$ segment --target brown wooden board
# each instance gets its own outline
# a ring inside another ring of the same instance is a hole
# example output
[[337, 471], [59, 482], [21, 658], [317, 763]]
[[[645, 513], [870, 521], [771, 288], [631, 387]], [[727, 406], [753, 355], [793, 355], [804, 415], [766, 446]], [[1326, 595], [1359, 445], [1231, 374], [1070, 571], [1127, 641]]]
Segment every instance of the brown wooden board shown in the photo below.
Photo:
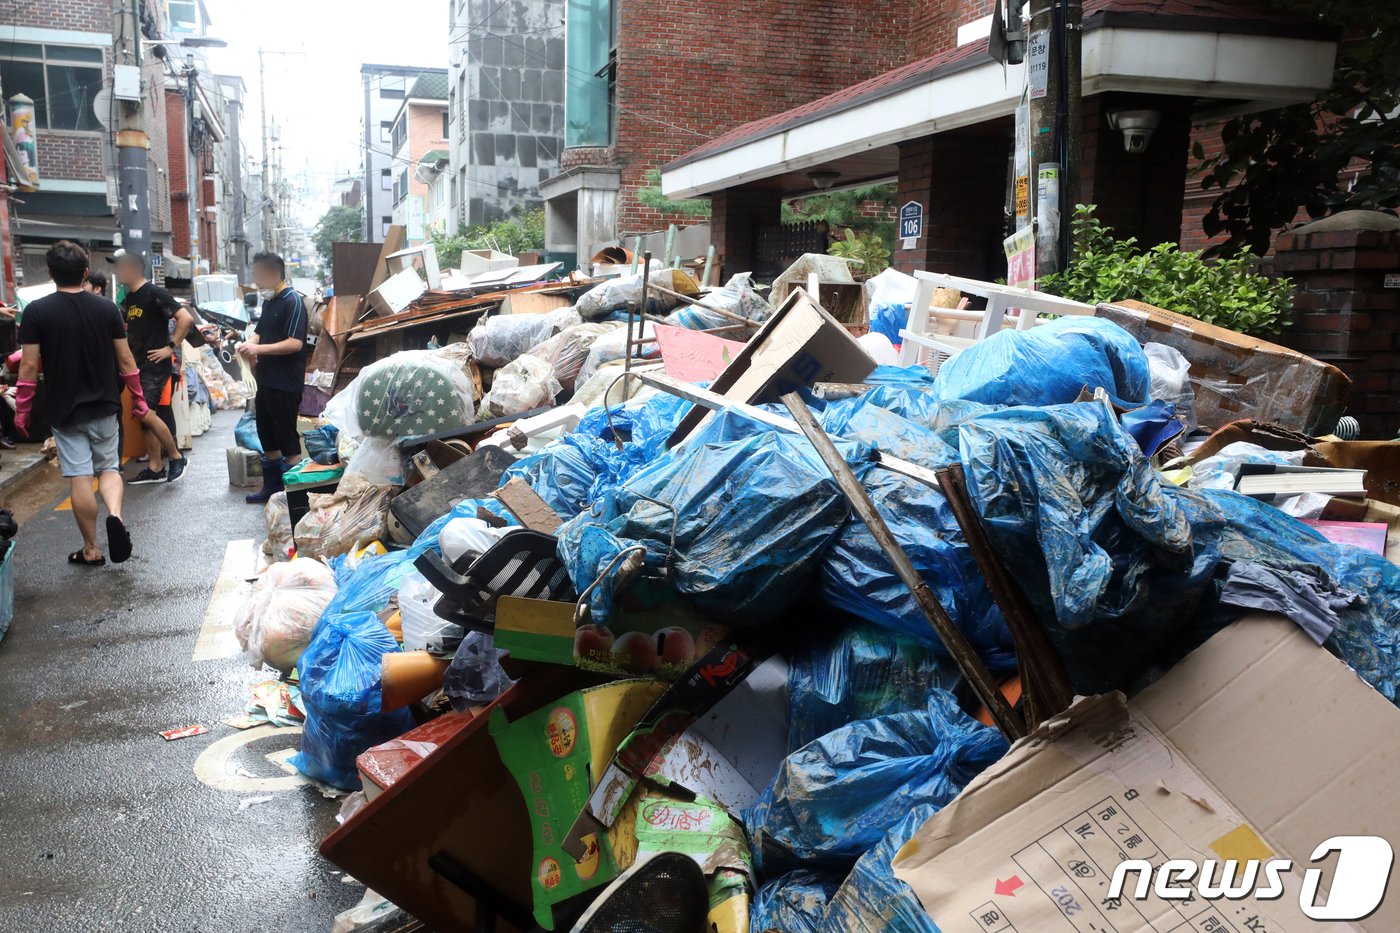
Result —
[[359, 296], [369, 293], [381, 252], [379, 244], [355, 242], [333, 243], [332, 250], [332, 274], [337, 295]]

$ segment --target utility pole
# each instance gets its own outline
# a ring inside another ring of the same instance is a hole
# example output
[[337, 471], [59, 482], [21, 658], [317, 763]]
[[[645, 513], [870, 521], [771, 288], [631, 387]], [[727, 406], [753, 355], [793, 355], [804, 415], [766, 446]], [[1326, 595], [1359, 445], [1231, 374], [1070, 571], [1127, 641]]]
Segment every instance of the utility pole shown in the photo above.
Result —
[[1029, 88], [1031, 205], [1036, 221], [1036, 278], [1064, 269], [1072, 246], [1070, 221], [1079, 196], [1082, 124], [1082, 83], [1081, 78], [1082, 0], [1030, 0], [1030, 30], [1026, 52]]
[[[141, 90], [142, 99], [120, 102], [116, 140], [119, 200], [119, 225], [123, 248], [142, 257], [148, 276], [150, 272], [151, 221], [148, 176], [148, 160], [149, 140], [146, 130], [143, 104], [145, 89], [143, 80]], [[140, 44], [141, 36], [136, 4], [143, 0], [114, 0], [113, 12], [115, 25], [114, 48], [116, 64], [141, 68]]]
[[261, 150], [262, 154], [261, 197], [263, 248], [278, 253], [278, 243], [271, 188], [269, 152], [268, 118], [264, 56], [264, 49], [258, 48], [261, 126]]
[[[0, 144], [0, 304], [10, 304], [16, 301], [15, 294], [16, 284], [14, 275], [13, 248], [9, 207], [10, 186], [8, 180], [7, 162], [4, 146]], [[0, 119], [4, 119], [5, 114], [3, 85], [0, 85]]]

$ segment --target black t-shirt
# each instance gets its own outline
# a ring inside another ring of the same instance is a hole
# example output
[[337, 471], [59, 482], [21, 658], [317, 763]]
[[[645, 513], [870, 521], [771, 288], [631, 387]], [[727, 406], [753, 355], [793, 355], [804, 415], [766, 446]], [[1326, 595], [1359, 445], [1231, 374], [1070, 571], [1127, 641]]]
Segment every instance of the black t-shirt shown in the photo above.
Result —
[[148, 351], [167, 347], [171, 342], [170, 323], [179, 309], [178, 303], [170, 293], [148, 281], [140, 288], [128, 294], [121, 304], [126, 324], [128, 340], [139, 367], [145, 369], [153, 365], [147, 358]]
[[302, 348], [294, 354], [258, 356], [255, 374], [259, 386], [281, 391], [300, 393], [304, 390], [306, 361], [308, 350], [306, 345], [308, 321], [303, 301], [297, 292], [289, 286], [263, 303], [261, 315], [255, 331], [262, 345], [274, 344], [289, 338], [296, 338], [302, 342]]
[[100, 295], [84, 292], [58, 292], [33, 301], [24, 310], [19, 331], [21, 345], [38, 345], [41, 354], [46, 392], [45, 416], [51, 425], [65, 427], [120, 413], [121, 386], [114, 342], [127, 336], [121, 314], [114, 303]]

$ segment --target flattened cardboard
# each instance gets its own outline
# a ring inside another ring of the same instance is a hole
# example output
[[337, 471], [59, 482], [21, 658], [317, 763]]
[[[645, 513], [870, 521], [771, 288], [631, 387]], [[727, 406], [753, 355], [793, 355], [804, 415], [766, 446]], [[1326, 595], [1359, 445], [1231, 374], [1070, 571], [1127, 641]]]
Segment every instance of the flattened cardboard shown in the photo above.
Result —
[[1389, 899], [1368, 919], [1349, 925], [1308, 920], [1298, 907], [1301, 869], [1285, 875], [1286, 893], [1278, 900], [1209, 901], [1105, 900], [1109, 879], [1119, 860], [1284, 858], [1306, 868], [1314, 846], [1333, 835], [1375, 835], [1400, 842], [1400, 790], [1391, 776], [1400, 762], [1400, 711], [1287, 620], [1259, 613], [1225, 629], [1128, 704], [1119, 693], [1082, 700], [1020, 743], [919, 830], [893, 861], [896, 876], [909, 883], [944, 933], [1266, 933], [1336, 930], [1389, 931], [1400, 929], [1400, 899]]
[[1191, 362], [1190, 377], [1195, 394], [1196, 410], [1201, 425], [1214, 429], [1242, 418], [1264, 419], [1291, 430], [1315, 433], [1330, 431], [1343, 411], [1351, 380], [1338, 368], [1282, 346], [1132, 300], [1097, 306], [1096, 315], [1117, 323], [1142, 343], [1157, 342], [1176, 348]]

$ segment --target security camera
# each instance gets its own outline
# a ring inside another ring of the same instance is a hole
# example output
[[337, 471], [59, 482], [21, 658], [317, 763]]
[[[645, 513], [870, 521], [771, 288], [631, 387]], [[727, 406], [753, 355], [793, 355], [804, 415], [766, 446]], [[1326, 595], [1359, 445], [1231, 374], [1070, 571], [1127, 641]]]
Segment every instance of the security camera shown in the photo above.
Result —
[[1124, 139], [1124, 150], [1131, 154], [1141, 154], [1145, 151], [1155, 130], [1160, 124], [1162, 115], [1161, 111], [1149, 109], [1109, 111], [1108, 120], [1111, 127], [1122, 132]]

